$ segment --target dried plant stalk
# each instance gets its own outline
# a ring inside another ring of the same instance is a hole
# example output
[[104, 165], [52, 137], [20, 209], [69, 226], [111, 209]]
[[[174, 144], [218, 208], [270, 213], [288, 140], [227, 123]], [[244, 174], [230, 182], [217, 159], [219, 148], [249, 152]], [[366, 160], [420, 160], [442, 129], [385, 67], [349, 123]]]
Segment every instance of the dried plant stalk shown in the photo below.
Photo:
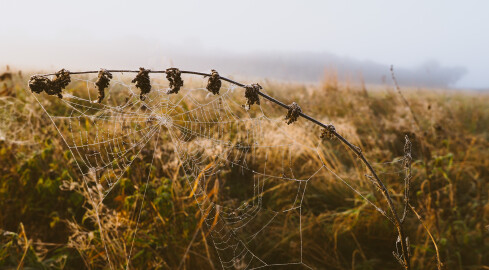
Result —
[[402, 95], [401, 89], [397, 81], [394, 71], [393, 65], [392, 64], [390, 68], [391, 74], [392, 80], [393, 80], [397, 91], [401, 97], [402, 99], [402, 100], [408, 108], [415, 123], [418, 130], [419, 131], [421, 132], [421, 126], [419, 121], [414, 113], [414, 112], [412, 108], [407, 100], [403, 94]]
[[405, 186], [404, 199], [404, 210], [403, 215], [401, 219], [401, 223], [403, 223], [406, 217], [408, 210], [410, 192], [411, 179], [412, 175], [411, 173], [412, 155], [411, 156], [412, 150], [412, 144], [407, 135], [405, 135], [404, 158], [404, 166], [406, 170], [406, 175], [404, 181], [405, 181], [404, 186]]
[[409, 204], [409, 206], [412, 211], [416, 216], [420, 222], [427, 232], [435, 248], [436, 253], [437, 263], [438, 270], [442, 270], [443, 268], [443, 264], [440, 259], [439, 249], [433, 236], [423, 221], [421, 217], [417, 212], [412, 205]]

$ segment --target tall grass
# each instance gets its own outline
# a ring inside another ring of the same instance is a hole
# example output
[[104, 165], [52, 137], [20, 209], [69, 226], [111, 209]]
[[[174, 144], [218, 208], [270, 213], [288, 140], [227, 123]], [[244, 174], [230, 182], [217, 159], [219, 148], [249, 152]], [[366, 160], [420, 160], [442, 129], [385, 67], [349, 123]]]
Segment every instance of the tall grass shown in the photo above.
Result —
[[[437, 269], [436, 251], [424, 225], [438, 244], [441, 259], [447, 269], [480, 269], [489, 266], [489, 94], [422, 89], [402, 89], [410, 108], [391, 86], [378, 86], [372, 89], [363, 85], [341, 84], [333, 77], [319, 86], [272, 83], [262, 84], [267, 93], [287, 102], [298, 101], [302, 108], [325, 123], [333, 122], [337, 130], [354, 144], [360, 146], [386, 183], [396, 205], [403, 206], [404, 183], [395, 164], [404, 154], [404, 138], [407, 133], [413, 144], [412, 180], [410, 201], [423, 223], [413, 213], [407, 216], [404, 226], [410, 239], [411, 265], [413, 269]], [[113, 234], [104, 238], [96, 224], [95, 208], [88, 194], [97, 194], [98, 190], [89, 190], [79, 182], [80, 177], [70, 153], [65, 147], [48, 119], [25, 88], [25, 81], [18, 73], [4, 81], [0, 107], [4, 110], [0, 115], [0, 199], [0, 267], [23, 267], [76, 269], [80, 268], [101, 269], [107, 267], [103, 239], [120, 239], [107, 244], [109, 253], [118, 267], [127, 265], [128, 243], [137, 218], [133, 214], [145, 185], [139, 178], [150, 164], [152, 154], [143, 151], [117, 187], [105, 201], [101, 210], [102, 232]], [[388, 221], [332, 174], [324, 173], [315, 177], [308, 186], [302, 210], [303, 261], [317, 269], [394, 269], [399, 267], [392, 255], [397, 235]], [[220, 269], [219, 261], [202, 225], [203, 217], [191, 195], [193, 189], [186, 184], [169, 138], [162, 138], [160, 152], [154, 161], [143, 210], [130, 264], [133, 268], [184, 269]], [[368, 198], [386, 210], [386, 205], [379, 192], [364, 180], [365, 167], [336, 140], [323, 140], [320, 147], [320, 155], [304, 148], [298, 153], [305, 162], [293, 171], [300, 172], [324, 163], [365, 193]], [[272, 234], [282, 241], [262, 243], [262, 254], [271, 259], [289, 256], [300, 248], [294, 241], [297, 231], [287, 229], [296, 222], [291, 216], [282, 226], [274, 226]], [[237, 197], [236, 173], [231, 169], [223, 172], [224, 183], [214, 182], [207, 187], [215, 200], [228, 201]], [[287, 128], [306, 143], [317, 144], [320, 134], [319, 129], [300, 121]], [[283, 110], [265, 103], [266, 114], [272, 117], [283, 117]], [[279, 208], [282, 202], [280, 196], [266, 202], [271, 207]], [[271, 155], [266, 166], [280, 163], [279, 155]], [[290, 192], [290, 187], [282, 185], [277, 194]], [[279, 140], [274, 131], [270, 126], [270, 140]], [[420, 132], [414, 126], [412, 114], [416, 114]]]

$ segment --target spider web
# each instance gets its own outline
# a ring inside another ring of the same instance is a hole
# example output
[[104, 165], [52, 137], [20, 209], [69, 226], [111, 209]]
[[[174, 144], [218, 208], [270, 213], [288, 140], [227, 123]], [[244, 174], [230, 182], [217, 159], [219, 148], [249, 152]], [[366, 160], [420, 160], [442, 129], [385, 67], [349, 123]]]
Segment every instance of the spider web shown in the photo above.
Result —
[[[350, 183], [331, 168], [321, 157], [319, 146], [320, 142], [307, 138], [307, 134], [295, 132], [298, 128], [286, 125], [282, 116], [269, 116], [261, 105], [255, 105], [248, 111], [243, 108], [244, 99], [239, 97], [242, 90], [224, 83], [220, 95], [212, 95], [204, 88], [183, 88], [178, 95], [167, 95], [168, 85], [157, 78], [152, 78], [152, 90], [143, 102], [139, 97], [139, 90], [119, 73], [111, 82], [104, 101], [100, 104], [96, 103], [95, 78], [74, 78], [72, 85], [77, 83], [77, 88], [69, 88], [61, 100], [51, 97], [36, 98], [52, 121], [73, 156], [87, 186], [93, 186], [92, 181], [96, 183], [91, 198], [93, 205], [101, 205], [141, 154], [149, 155], [152, 164], [162, 138], [170, 139], [182, 168], [182, 173], [192, 190], [192, 194], [203, 216], [207, 231], [223, 269], [254, 269], [272, 267], [310, 268], [303, 259], [302, 216], [304, 195], [309, 182], [329, 174], [342, 181], [384, 215], [384, 211], [368, 200]], [[322, 160], [320, 165], [309, 166], [308, 156], [312, 154]], [[134, 235], [125, 258], [129, 267], [133, 253]], [[139, 203], [139, 209], [135, 209], [135, 223], [136, 231], [144, 203]], [[104, 242], [108, 264], [112, 269], [110, 247]], [[276, 250], [267, 250], [260, 244], [264, 242], [275, 243]], [[147, 183], [151, 176], [151, 165], [141, 181]], [[215, 195], [216, 186], [228, 196]], [[97, 212], [100, 229], [104, 214]], [[287, 239], [283, 239], [283, 231], [292, 232]], [[273, 255], [287, 253], [287, 257]]]

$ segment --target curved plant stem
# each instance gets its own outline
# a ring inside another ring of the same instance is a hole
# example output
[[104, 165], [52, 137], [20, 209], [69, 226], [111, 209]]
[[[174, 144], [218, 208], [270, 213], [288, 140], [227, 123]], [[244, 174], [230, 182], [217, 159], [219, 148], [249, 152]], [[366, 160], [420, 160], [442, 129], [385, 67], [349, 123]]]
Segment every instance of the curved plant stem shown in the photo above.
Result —
[[[376, 182], [380, 189], [383, 196], [386, 200], [392, 216], [389, 220], [393, 222], [397, 230], [401, 247], [402, 256], [400, 256], [400, 263], [403, 265], [404, 269], [410, 269], [410, 257], [407, 242], [407, 238], [403, 229], [402, 223], [396, 210], [390, 195], [386, 187], [362, 152], [360, 148], [354, 145], [334, 130], [330, 130], [330, 133], [341, 141], [346, 146], [357, 155], [371, 173], [371, 178]], [[260, 91], [257, 91], [259, 95], [268, 100], [288, 110], [290, 106]], [[329, 129], [332, 125], [327, 125], [302, 112], [298, 112], [299, 115], [309, 121], [324, 128]], [[181, 70], [181, 74], [187, 74], [198, 75], [206, 77], [212, 76], [212, 74], [192, 71]], [[220, 79], [246, 89], [246, 85], [230, 79], [220, 76], [219, 77]], [[140, 70], [107, 70], [108, 72], [115, 73], [138, 73]], [[82, 74], [99, 73], [98, 69], [97, 71], [92, 71], [70, 72], [70, 74]], [[166, 70], [149, 70], [149, 73], [166, 73]], [[46, 76], [55, 75], [55, 73], [44, 74], [41, 76]]]

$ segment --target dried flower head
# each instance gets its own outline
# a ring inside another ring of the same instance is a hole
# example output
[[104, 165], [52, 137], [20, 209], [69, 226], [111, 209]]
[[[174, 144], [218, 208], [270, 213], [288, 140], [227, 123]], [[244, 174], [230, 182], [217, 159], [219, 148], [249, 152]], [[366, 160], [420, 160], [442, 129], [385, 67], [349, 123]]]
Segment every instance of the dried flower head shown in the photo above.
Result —
[[55, 74], [56, 78], [52, 80], [44, 76], [36, 75], [32, 76], [29, 81], [29, 87], [31, 91], [38, 94], [44, 91], [49, 95], [56, 95], [60, 98], [62, 98], [62, 90], [71, 82], [70, 73], [68, 70], [62, 69]]
[[262, 87], [258, 84], [253, 84], [251, 85], [246, 85], [245, 88], [245, 97], [247, 100], [247, 104], [246, 102], [245, 108], [249, 109], [251, 106], [252, 105], [256, 103], [256, 104], [260, 105], [259, 94], [260, 89], [262, 89]]
[[109, 85], [110, 81], [113, 77], [111, 73], [104, 69], [101, 69], [98, 73], [98, 78], [95, 84], [96, 84], [99, 94], [98, 99], [98, 103], [101, 103], [105, 96], [105, 92], [104, 91]]
[[212, 69], [211, 71], [211, 75], [209, 78], [206, 89], [214, 94], [214, 95], [219, 94], [219, 93], [221, 86], [221, 82], [219, 74], [216, 70]]
[[140, 95], [140, 99], [143, 100], [145, 99], [145, 95], [149, 93], [151, 90], [151, 85], [149, 75], [150, 70], [140, 67], [139, 71], [135, 78], [132, 81], [132, 83], [135, 83], [137, 88], [139, 88], [141, 91]]
[[168, 68], [166, 71], [166, 77], [169, 81], [170, 85], [169, 83], [170, 90], [166, 93], [170, 94], [175, 93], [175, 94], [179, 92], [180, 89], [183, 85], [183, 81], [181, 77], [181, 73], [179, 69], [175, 68]]
[[33, 77], [32, 75], [28, 83], [29, 87], [31, 90], [33, 92], [38, 94], [41, 93], [47, 89], [48, 89], [51, 82], [47, 77], [38, 75], [34, 75]]
[[335, 137], [334, 132], [335, 134], [336, 130], [334, 126], [330, 124], [331, 125], [327, 125], [327, 128], [325, 128], [321, 129], [321, 133], [322, 132], [320, 136], [321, 139], [334, 139]]
[[286, 122], [288, 125], [296, 121], [300, 115], [300, 114], [302, 111], [299, 105], [295, 102], [293, 102], [289, 107], [287, 114], [285, 118]]
[[50, 87], [46, 89], [45, 90], [46, 93], [50, 95], [56, 95], [60, 98], [62, 98], [62, 90], [71, 82], [70, 73], [68, 70], [62, 69], [56, 73], [55, 74], [55, 79], [50, 82]]

